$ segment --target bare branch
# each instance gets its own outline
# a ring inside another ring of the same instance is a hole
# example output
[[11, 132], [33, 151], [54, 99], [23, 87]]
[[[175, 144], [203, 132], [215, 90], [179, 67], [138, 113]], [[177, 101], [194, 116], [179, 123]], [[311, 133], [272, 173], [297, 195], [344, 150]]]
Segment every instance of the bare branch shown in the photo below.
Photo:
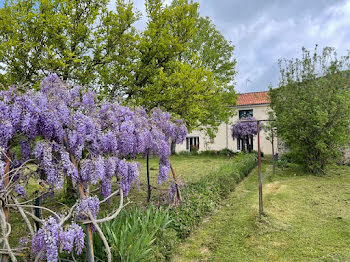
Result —
[[[111, 215], [101, 219], [95, 220], [96, 223], [103, 223], [111, 220], [117, 217], [120, 212], [124, 206], [128, 205], [130, 202], [123, 206], [123, 192], [120, 188], [120, 204], [118, 209]], [[86, 224], [92, 223], [92, 221], [84, 221], [81, 223]]]
[[18, 200], [15, 198], [13, 198], [13, 200], [17, 206], [17, 208], [22, 217], [26, 224], [30, 232], [31, 236], [35, 235], [34, 234], [34, 231], [32, 226], [28, 218], [25, 214], [23, 208], [18, 204]]
[[119, 188], [118, 190], [111, 194], [106, 198], [104, 200], [100, 201], [100, 205], [101, 204], [105, 202], [112, 197], [118, 193], [119, 193]]
[[56, 213], [50, 209], [42, 206], [28, 205], [21, 205], [11, 204], [7, 204], [4, 206], [13, 207], [17, 207], [19, 206], [25, 208], [39, 208], [45, 210], [49, 212], [55, 216], [57, 217], [55, 218], [60, 218], [60, 216]]

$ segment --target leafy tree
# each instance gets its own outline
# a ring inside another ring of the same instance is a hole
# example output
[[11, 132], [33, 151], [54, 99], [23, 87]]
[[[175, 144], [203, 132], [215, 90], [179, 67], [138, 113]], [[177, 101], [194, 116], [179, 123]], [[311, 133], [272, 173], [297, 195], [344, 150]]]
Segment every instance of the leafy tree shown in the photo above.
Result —
[[[174, 115], [185, 120], [187, 126], [190, 131], [197, 128], [206, 130], [209, 135], [213, 136], [219, 124], [227, 120], [233, 112], [229, 106], [235, 103], [236, 96], [234, 91], [232, 82], [235, 72], [234, 68], [235, 62], [232, 58], [233, 47], [215, 28], [208, 19], [200, 18], [198, 14], [198, 4], [185, 0], [176, 0], [169, 6], [164, 6], [161, 0], [147, 0], [146, 9], [149, 21], [145, 30], [141, 35], [138, 47], [140, 57], [135, 68], [135, 74], [130, 83], [130, 88], [125, 92], [129, 102], [144, 106], [149, 109], [159, 107], [170, 112]], [[202, 29], [197, 29], [198, 25], [206, 21], [207, 29], [212, 32], [209, 39], [204, 33]], [[205, 44], [205, 48], [200, 47]]]
[[276, 123], [279, 136], [286, 142], [297, 159], [309, 172], [316, 173], [323, 172], [325, 166], [333, 160], [340, 156], [340, 148], [344, 146], [349, 140], [350, 136], [349, 128], [350, 124], [350, 96], [348, 64], [349, 60], [349, 56], [338, 58], [334, 49], [329, 47], [324, 48], [322, 54], [318, 54], [317, 45], [312, 55], [306, 48], [302, 49], [302, 59], [282, 60], [280, 62], [281, 81], [278, 89], [270, 89], [271, 99], [271, 107], [275, 111], [277, 119]]
[[133, 4], [120, 0], [116, 0], [116, 11], [107, 10], [108, 0], [74, 0], [70, 1], [64, 0], [18, 0], [12, 1], [6, 0], [0, 11], [0, 69], [6, 72], [0, 80], [3, 84], [24, 83], [34, 84], [53, 71], [65, 80], [82, 85], [95, 85], [119, 86], [131, 72], [131, 66], [135, 52], [134, 44], [136, 37], [136, 32], [132, 25], [137, 19], [137, 15], [133, 12]]
[[235, 69], [236, 61], [233, 57], [234, 47], [231, 42], [226, 39], [216, 28], [209, 17], [198, 17], [196, 20], [196, 24], [197, 32], [194, 37], [190, 42], [188, 47], [184, 55], [184, 60], [193, 63], [193, 58], [200, 57], [200, 65], [214, 74], [215, 78], [223, 84], [227, 88], [233, 88], [233, 82], [236, 71]]

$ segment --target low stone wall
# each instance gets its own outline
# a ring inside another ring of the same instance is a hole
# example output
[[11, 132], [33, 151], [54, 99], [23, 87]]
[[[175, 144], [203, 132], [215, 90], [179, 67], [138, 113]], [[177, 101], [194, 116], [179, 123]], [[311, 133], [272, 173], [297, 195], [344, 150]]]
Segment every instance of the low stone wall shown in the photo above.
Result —
[[342, 164], [350, 165], [350, 144], [345, 148], [343, 150], [343, 155]]
[[278, 158], [281, 159], [282, 155], [289, 152], [290, 151], [289, 149], [283, 140], [279, 138], [277, 138], [277, 148]]
[[[342, 157], [338, 162], [339, 164], [350, 165], [350, 143], [349, 145], [345, 147], [342, 151]], [[282, 158], [280, 157], [284, 154], [289, 152], [290, 151], [288, 147], [282, 139], [278, 139], [278, 156], [280, 160]]]

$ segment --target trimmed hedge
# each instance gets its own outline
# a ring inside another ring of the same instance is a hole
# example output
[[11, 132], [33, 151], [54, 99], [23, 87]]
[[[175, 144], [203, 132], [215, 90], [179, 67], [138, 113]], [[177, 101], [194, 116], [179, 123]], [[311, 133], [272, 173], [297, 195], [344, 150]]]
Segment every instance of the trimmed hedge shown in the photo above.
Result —
[[250, 173], [252, 169], [256, 167], [257, 163], [257, 154], [240, 154], [233, 159], [232, 163], [224, 164], [218, 171], [211, 173], [207, 176], [202, 178], [198, 181], [190, 184], [182, 190], [183, 201], [180, 206], [169, 210], [173, 221], [170, 226], [171, 228], [175, 229], [179, 238], [182, 239], [188, 236], [192, 229], [200, 223], [203, 217], [207, 216], [211, 212], [220, 204], [222, 200], [226, 198], [230, 192], [234, 191], [236, 185], [239, 182]]
[[[236, 184], [246, 177], [257, 164], [257, 154], [239, 154], [229, 163], [221, 166], [219, 170], [209, 174], [198, 181], [190, 184], [181, 190], [183, 198], [181, 205], [164, 209], [151, 206], [145, 210], [138, 207], [127, 209], [114, 220], [102, 226], [102, 228], [112, 249], [114, 261], [168, 261], [171, 257], [173, 250], [178, 242], [188, 236], [192, 229], [200, 223], [202, 219], [213, 211], [235, 188]], [[103, 243], [96, 233], [94, 239], [95, 250], [98, 261], [103, 261], [105, 254]]]

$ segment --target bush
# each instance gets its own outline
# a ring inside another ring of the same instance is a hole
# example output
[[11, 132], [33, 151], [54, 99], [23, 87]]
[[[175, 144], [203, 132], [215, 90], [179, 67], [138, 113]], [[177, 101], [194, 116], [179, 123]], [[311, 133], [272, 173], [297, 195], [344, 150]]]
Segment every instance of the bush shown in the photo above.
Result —
[[220, 150], [206, 150], [198, 152], [199, 151], [182, 151], [176, 154], [178, 155], [182, 155], [186, 156], [191, 155], [201, 155], [212, 156], [216, 156], [220, 155], [230, 157], [236, 156], [238, 153], [239, 152], [235, 152], [229, 149], [225, 149], [227, 148]]
[[189, 185], [182, 191], [184, 201], [180, 206], [172, 209], [170, 211], [173, 221], [170, 226], [175, 229], [179, 238], [184, 238], [188, 236], [191, 231], [202, 219], [206, 215], [213, 211], [228, 194], [235, 189], [235, 185], [250, 173], [251, 170], [256, 166], [257, 160], [256, 154], [241, 154], [235, 158], [234, 162], [224, 165], [216, 172], [212, 173], [196, 182]]
[[[167, 250], [172, 248], [173, 241], [170, 237], [175, 234], [169, 226], [171, 222], [169, 211], [165, 209], [151, 206], [146, 210], [137, 207], [127, 210], [123, 210], [117, 218], [107, 223], [101, 224], [101, 228], [111, 248], [113, 259], [113, 261], [121, 261], [125, 262], [130, 261], [136, 261], [155, 260], [155, 255], [159, 260], [164, 256], [163, 260], [167, 255]], [[94, 236], [94, 241], [95, 255], [100, 261], [105, 261], [105, 252], [103, 243], [97, 233]]]
[[283, 60], [280, 65], [281, 77], [281, 81], [278, 88], [274, 89], [270, 89], [271, 103], [271, 107], [276, 114], [276, 123], [278, 136], [288, 145], [290, 150], [295, 153], [297, 162], [301, 163], [305, 170], [315, 174], [320, 173], [324, 173], [325, 167], [341, 156], [341, 150], [344, 145], [350, 141], [350, 134], [349, 130], [350, 122], [350, 103], [349, 68], [350, 56], [338, 58], [334, 49], [329, 47], [323, 49], [321, 54], [317, 52], [316, 48], [313, 54], [303, 48], [302, 59]]

